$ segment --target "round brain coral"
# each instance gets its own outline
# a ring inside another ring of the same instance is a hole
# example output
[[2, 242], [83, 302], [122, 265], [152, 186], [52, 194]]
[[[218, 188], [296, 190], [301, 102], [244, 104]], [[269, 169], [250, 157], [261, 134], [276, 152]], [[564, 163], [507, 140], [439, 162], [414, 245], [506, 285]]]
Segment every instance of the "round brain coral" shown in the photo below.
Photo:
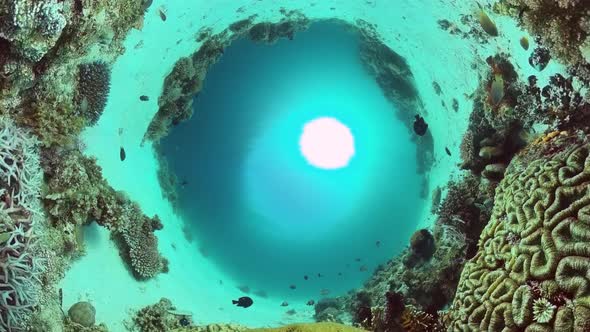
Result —
[[[465, 265], [454, 301], [450, 311], [449, 331], [590, 331], [590, 143], [582, 143], [578, 137], [562, 135], [547, 142], [532, 145], [513, 160], [497, 190], [492, 218], [482, 233], [478, 246], [478, 253]], [[546, 307], [553, 309], [549, 318], [549, 311], [539, 317], [539, 303], [547, 303]]]

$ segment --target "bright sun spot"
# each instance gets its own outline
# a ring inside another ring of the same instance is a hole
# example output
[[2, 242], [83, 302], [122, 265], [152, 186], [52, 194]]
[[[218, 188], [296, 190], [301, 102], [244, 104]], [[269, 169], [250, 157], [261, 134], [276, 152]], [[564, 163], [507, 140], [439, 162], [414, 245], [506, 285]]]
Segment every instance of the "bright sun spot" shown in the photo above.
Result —
[[299, 143], [301, 152], [308, 162], [315, 167], [326, 169], [337, 169], [347, 166], [350, 160], [355, 153], [353, 136], [349, 128], [334, 118], [326, 117], [321, 117], [313, 120], [305, 124]]

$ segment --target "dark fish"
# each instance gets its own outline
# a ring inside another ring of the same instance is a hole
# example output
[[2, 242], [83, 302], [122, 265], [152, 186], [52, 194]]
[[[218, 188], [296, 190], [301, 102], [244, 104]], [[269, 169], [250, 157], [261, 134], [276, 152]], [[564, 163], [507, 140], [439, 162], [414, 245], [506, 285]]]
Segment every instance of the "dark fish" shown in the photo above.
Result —
[[362, 265], [359, 269], [359, 271], [364, 272], [366, 272], [368, 269], [366, 265]]
[[413, 128], [416, 134], [420, 136], [426, 135], [425, 134], [427, 130], [428, 126], [428, 125], [424, 120], [424, 118], [419, 115], [416, 115], [415, 118], [414, 125], [413, 123]]
[[340, 272], [338, 272], [338, 276], [342, 276], [342, 273]]
[[289, 305], [287, 301], [283, 301], [281, 304], [281, 306], [285, 307]]
[[237, 300], [232, 300], [232, 304], [234, 304], [239, 307], [247, 308], [253, 304], [253, 300], [249, 297], [241, 297]]
[[306, 275], [302, 278], [304, 278], [304, 280], [308, 280], [310, 278]]
[[160, 8], [159, 10], [158, 8], [158, 13], [162, 21], [166, 21], [167, 17], [164, 11]]
[[59, 302], [60, 306], [63, 306], [63, 290], [61, 287], [59, 290]]
[[293, 284], [289, 286], [290, 289], [295, 290], [296, 289], [296, 285]]
[[356, 258], [355, 260], [356, 262], [360, 262], [361, 260], [361, 258]]
[[149, 101], [149, 97], [145, 95], [142, 95], [138, 98], [142, 101]]
[[180, 318], [179, 323], [181, 326], [186, 327], [190, 325], [191, 323], [189, 319], [185, 316], [184, 316]]
[[293, 309], [289, 310], [285, 312], [287, 315], [292, 315], [296, 314], [296, 311]]
[[450, 150], [446, 147], [445, 146], [445, 151], [449, 157], [450, 155], [451, 157], [451, 153]]
[[123, 147], [120, 147], [120, 160], [123, 161], [126, 159], [126, 153]]
[[330, 294], [330, 290], [326, 289], [322, 289], [320, 292], [320, 295], [325, 296], [329, 294]]
[[317, 274], [318, 278], [322, 277], [322, 274], [319, 273]]
[[308, 301], [307, 301], [306, 305], [311, 306], [315, 304], [315, 301], [314, 300], [310, 300]]
[[377, 246], [375, 247], [380, 247], [381, 243], [379, 240], [377, 241], [376, 241], [375, 245]]

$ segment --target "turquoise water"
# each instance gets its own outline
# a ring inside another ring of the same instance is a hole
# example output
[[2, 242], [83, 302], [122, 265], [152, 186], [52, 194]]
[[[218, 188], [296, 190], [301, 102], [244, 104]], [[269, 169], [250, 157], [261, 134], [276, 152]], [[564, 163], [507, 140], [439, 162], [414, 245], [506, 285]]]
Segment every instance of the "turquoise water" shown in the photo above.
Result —
[[[180, 212], [200, 247], [194, 255], [206, 255], [234, 280], [219, 281], [228, 287], [246, 285], [253, 291], [262, 290], [269, 295], [292, 300], [318, 299], [321, 289], [328, 289], [331, 297], [361, 286], [376, 266], [386, 262], [406, 246], [409, 237], [419, 221], [418, 216], [424, 202], [419, 198], [420, 178], [416, 173], [416, 149], [407, 129], [394, 115], [395, 109], [385, 98], [373, 78], [365, 70], [359, 58], [358, 36], [338, 24], [316, 23], [309, 30], [297, 34], [294, 40], [280, 40], [275, 45], [256, 44], [248, 40], [238, 40], [228, 47], [218, 63], [208, 72], [203, 89], [195, 99], [193, 119], [175, 127], [162, 142], [162, 149], [179, 181], [185, 183], [180, 190]], [[333, 117], [348, 127], [354, 137], [355, 154], [346, 167], [332, 170], [312, 166], [300, 152], [299, 139], [305, 123], [320, 117]]]

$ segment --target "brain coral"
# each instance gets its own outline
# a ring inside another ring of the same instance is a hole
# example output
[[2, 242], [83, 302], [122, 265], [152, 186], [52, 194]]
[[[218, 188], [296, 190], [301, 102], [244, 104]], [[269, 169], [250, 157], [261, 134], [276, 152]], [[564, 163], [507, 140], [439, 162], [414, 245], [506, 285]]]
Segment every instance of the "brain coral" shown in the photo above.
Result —
[[[450, 331], [590, 331], [590, 143], [574, 136], [561, 135], [549, 140], [533, 144], [513, 160], [497, 190], [492, 218], [482, 233], [478, 246], [478, 253], [465, 265], [454, 301], [449, 314]], [[540, 310], [539, 303], [546, 303], [546, 310]]]

